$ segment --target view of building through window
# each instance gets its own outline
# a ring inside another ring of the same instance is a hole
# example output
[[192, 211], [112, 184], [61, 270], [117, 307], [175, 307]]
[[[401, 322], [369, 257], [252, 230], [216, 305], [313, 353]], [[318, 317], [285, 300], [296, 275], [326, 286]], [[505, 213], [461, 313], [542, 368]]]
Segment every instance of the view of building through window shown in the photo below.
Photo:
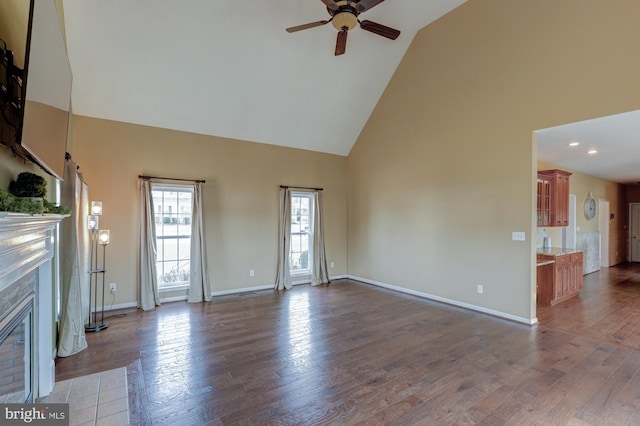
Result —
[[157, 268], [159, 289], [163, 290], [179, 288], [189, 285], [190, 273], [191, 224], [193, 200], [193, 190], [192, 186], [161, 184], [153, 184], [152, 190], [155, 218], [156, 241], [157, 251]]
[[313, 194], [309, 193], [291, 193], [291, 236], [290, 259], [290, 270], [291, 274], [307, 274], [311, 273], [313, 238]]

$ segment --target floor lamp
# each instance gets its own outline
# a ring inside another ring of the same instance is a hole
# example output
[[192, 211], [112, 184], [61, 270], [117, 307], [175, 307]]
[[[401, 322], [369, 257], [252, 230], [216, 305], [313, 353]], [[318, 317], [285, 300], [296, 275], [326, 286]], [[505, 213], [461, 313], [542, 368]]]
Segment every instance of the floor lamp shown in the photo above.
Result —
[[[99, 201], [92, 201], [91, 206], [91, 215], [88, 216], [88, 228], [91, 234], [89, 281], [89, 315], [88, 322], [85, 326], [85, 331], [90, 332], [95, 332], [103, 330], [108, 327], [108, 323], [104, 322], [105, 273], [106, 271], [106, 247], [109, 242], [109, 230], [99, 230], [99, 217], [102, 213], [102, 203]], [[99, 277], [101, 277], [102, 285], [102, 294], [100, 311], [98, 311], [98, 287]], [[92, 292], [94, 304], [93, 321], [92, 320], [91, 306]], [[102, 263], [99, 262], [99, 246], [102, 246]], [[98, 322], [98, 313], [100, 313], [100, 319]]]

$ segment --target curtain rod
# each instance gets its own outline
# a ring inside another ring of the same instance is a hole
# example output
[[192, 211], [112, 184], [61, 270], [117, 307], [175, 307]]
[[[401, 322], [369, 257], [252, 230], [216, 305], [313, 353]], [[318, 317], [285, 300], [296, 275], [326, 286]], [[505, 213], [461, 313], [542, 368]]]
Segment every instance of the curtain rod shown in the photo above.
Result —
[[206, 183], [206, 181], [204, 180], [187, 179], [175, 178], [165, 177], [151, 176], [139, 175], [138, 178], [143, 179], [154, 179], [167, 180], [180, 181], [184, 181], [200, 183]]
[[296, 186], [290, 186], [280, 185], [280, 188], [288, 189], [286, 188], [299, 189], [312, 190], [319, 191], [323, 191], [323, 188], [304, 187]]

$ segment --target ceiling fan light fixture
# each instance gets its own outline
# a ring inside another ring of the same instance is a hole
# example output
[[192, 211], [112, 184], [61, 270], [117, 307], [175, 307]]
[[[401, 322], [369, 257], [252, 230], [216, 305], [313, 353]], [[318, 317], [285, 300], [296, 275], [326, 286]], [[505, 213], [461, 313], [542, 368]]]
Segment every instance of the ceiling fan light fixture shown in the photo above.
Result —
[[337, 56], [345, 53], [348, 32], [358, 26], [363, 30], [392, 40], [396, 40], [400, 34], [399, 30], [374, 22], [367, 20], [359, 21], [358, 17], [361, 13], [371, 9], [385, 0], [320, 0], [326, 5], [327, 11], [331, 18], [327, 20], [316, 21], [301, 25], [285, 28], [287, 32], [292, 33], [324, 25], [330, 22], [338, 32], [336, 42], [336, 46], [334, 54]]
[[356, 27], [358, 22], [356, 15], [347, 11], [337, 13], [333, 16], [332, 25], [339, 31], [346, 27], [349, 31], [350, 30]]

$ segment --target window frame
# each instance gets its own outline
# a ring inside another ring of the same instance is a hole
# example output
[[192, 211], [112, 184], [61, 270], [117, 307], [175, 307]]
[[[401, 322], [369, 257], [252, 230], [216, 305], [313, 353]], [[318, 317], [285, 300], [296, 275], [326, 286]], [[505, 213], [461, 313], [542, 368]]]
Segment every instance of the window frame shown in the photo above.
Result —
[[[188, 281], [181, 281], [180, 284], [170, 286], [164, 285], [160, 277], [164, 270], [161, 266], [168, 262], [173, 262], [173, 260], [164, 260], [165, 246], [162, 247], [163, 259], [159, 258], [161, 240], [173, 240], [188, 239], [190, 248], [192, 235], [191, 231], [191, 223], [193, 216], [193, 211], [194, 189], [193, 185], [161, 183], [151, 183], [152, 199], [154, 203], [154, 227], [156, 238], [156, 266], [158, 277], [158, 292], [170, 292], [188, 289], [190, 285], [190, 276]], [[189, 230], [188, 235], [177, 232], [175, 236], [171, 235], [164, 235], [158, 238], [158, 229], [156, 220], [159, 218], [163, 223], [165, 214], [170, 218], [175, 216], [177, 220], [176, 226], [180, 226], [180, 217], [187, 217], [179, 202], [174, 211], [173, 208], [166, 213], [166, 204], [160, 204], [162, 211], [158, 211], [154, 196], [156, 191], [169, 192], [185, 192], [190, 193], [191, 199], [189, 222]], [[180, 257], [180, 241], [177, 241], [177, 253], [175, 261], [178, 267], [178, 272], [183, 269], [179, 267], [182, 262], [190, 262], [191, 256], [191, 251], [189, 247], [189, 259], [184, 259]]]
[[[289, 272], [292, 277], [307, 276], [312, 274], [313, 262], [313, 245], [314, 231], [313, 227], [314, 223], [314, 209], [315, 197], [313, 192], [292, 191], [290, 195], [291, 200], [291, 216], [293, 217], [294, 213], [294, 198], [305, 198], [309, 200], [309, 209], [308, 213], [309, 227], [308, 231], [290, 232], [289, 263]], [[307, 268], [303, 269], [292, 269], [293, 261], [292, 254], [294, 234], [295, 235], [301, 236], [308, 235], [307, 264]], [[292, 218], [292, 227], [293, 229], [294, 222]]]

